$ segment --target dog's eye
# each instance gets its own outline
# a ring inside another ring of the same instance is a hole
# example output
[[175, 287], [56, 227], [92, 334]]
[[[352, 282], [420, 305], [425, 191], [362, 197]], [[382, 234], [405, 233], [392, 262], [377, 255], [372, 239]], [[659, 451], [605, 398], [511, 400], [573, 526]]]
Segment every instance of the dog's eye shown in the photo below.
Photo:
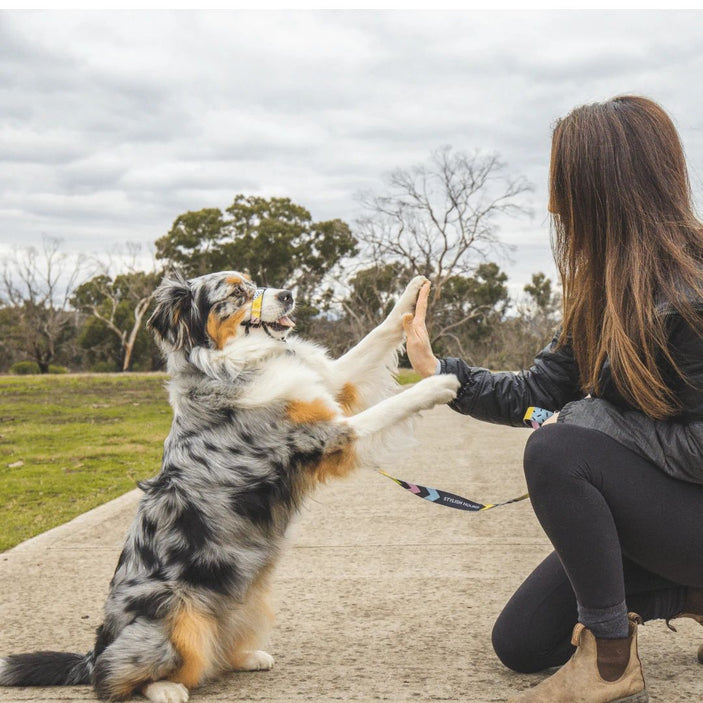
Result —
[[242, 296], [246, 302], [254, 298], [255, 289], [250, 286], [245, 286], [243, 285], [238, 287], [237, 295]]
[[231, 296], [234, 297], [247, 299], [251, 297], [251, 294], [246, 286], [242, 284], [236, 284], [232, 290]]

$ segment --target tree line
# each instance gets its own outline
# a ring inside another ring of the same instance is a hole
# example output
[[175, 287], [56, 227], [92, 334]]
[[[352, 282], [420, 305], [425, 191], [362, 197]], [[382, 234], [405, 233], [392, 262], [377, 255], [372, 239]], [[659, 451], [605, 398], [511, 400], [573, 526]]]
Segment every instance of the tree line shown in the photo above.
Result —
[[233, 269], [249, 273], [258, 285], [290, 288], [297, 294], [296, 325], [298, 332], [328, 347], [333, 354], [340, 354], [384, 317], [412, 275], [425, 274], [432, 283], [428, 324], [434, 347], [439, 355], [458, 355], [473, 364], [499, 368], [524, 368], [549, 338], [558, 322], [559, 297], [548, 277], [537, 271], [518, 300], [510, 300], [507, 275], [494, 260], [505, 253], [498, 229], [504, 218], [528, 213], [523, 198], [532, 188], [523, 178], [512, 178], [498, 156], [454, 151], [449, 146], [433, 152], [427, 162], [391, 173], [382, 192], [360, 194], [364, 214], [353, 228], [340, 219], [314, 221], [308, 209], [285, 198], [237, 194], [227, 209], [207, 208], [178, 215], [169, 231], [155, 241], [153, 265], [148, 271], [139, 266], [140, 252], [136, 245], [126, 246], [117, 260], [76, 258], [62, 252], [60, 240], [44, 238], [42, 248], [19, 247], [3, 259], [0, 286], [0, 372], [29, 370], [142, 371], [161, 369], [161, 358], [144, 326], [152, 307], [154, 290], [167, 270], [178, 269], [189, 278], [213, 271]]

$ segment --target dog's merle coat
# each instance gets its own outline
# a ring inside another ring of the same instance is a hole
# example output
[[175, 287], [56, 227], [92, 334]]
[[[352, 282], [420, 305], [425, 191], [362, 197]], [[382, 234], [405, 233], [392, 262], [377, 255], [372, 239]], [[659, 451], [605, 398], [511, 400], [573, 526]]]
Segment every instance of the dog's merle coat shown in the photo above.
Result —
[[118, 562], [93, 650], [86, 655], [45, 652], [10, 656], [0, 660], [0, 685], [60, 685], [92, 683], [100, 699], [119, 700], [141, 691], [155, 703], [188, 700], [188, 689], [224, 671], [234, 669], [269, 669], [274, 660], [260, 649], [270, 627], [269, 582], [291, 518], [318, 481], [345, 474], [379, 454], [378, 439], [387, 440], [416, 411], [452, 399], [458, 385], [454, 376], [433, 377], [396, 396], [392, 374], [396, 366], [396, 350], [402, 342], [402, 316], [412, 311], [423, 278], [414, 279], [386, 321], [340, 359], [332, 362], [320, 348], [295, 338], [287, 339], [293, 302], [290, 292], [265, 289], [260, 323], [251, 326], [251, 302], [257, 288], [240, 273], [224, 272], [186, 281], [178, 277], [165, 280], [157, 291], [157, 306], [148, 323], [168, 358], [170, 398], [174, 413], [172, 428], [165, 442], [162, 469], [157, 476], [140, 484], [144, 494]]

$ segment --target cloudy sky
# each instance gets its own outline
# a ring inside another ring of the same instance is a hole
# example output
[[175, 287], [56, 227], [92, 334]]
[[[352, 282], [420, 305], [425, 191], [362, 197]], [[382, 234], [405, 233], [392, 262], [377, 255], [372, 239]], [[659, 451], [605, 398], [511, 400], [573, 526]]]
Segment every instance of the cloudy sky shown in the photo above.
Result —
[[502, 241], [515, 246], [511, 261], [501, 260], [516, 291], [539, 269], [554, 276], [545, 208], [549, 140], [554, 120], [576, 106], [622, 93], [642, 93], [660, 102], [673, 117], [682, 135], [699, 204], [703, 193], [702, 12], [546, 12], [523, 12], [281, 12], [0, 12], [0, 161], [0, 254], [16, 245], [39, 244], [43, 234], [63, 239], [65, 251], [100, 254], [125, 241], [149, 244], [167, 231], [178, 213], [208, 207], [227, 208], [236, 193], [287, 196], [308, 208], [315, 220], [339, 217], [352, 224], [361, 212], [355, 193], [381, 188], [385, 173], [423, 161], [438, 146], [499, 153], [513, 174], [527, 177], [536, 187], [529, 199], [535, 215], [504, 223]]

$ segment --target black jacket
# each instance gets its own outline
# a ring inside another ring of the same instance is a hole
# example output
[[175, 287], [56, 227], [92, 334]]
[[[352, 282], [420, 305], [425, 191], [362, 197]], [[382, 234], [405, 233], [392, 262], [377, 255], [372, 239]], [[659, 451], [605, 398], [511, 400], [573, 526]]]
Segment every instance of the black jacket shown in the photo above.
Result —
[[490, 422], [521, 426], [526, 408], [533, 406], [559, 412], [558, 422], [577, 425], [602, 432], [649, 460], [672, 477], [690, 482], [703, 483], [703, 341], [672, 308], [662, 311], [667, 316], [671, 354], [688, 382], [664, 368], [663, 374], [682, 403], [682, 410], [678, 417], [662, 421], [653, 419], [628, 405], [620, 396], [609, 377], [609, 367], [604, 367], [600, 397], [586, 397], [579, 385], [578, 369], [570, 346], [556, 347], [557, 336], [536, 358], [531, 368], [517, 373], [506, 372], [492, 373], [486, 369], [469, 366], [459, 358], [440, 359], [441, 372], [457, 374], [461, 384], [457, 397], [450, 405], [456, 411]]

